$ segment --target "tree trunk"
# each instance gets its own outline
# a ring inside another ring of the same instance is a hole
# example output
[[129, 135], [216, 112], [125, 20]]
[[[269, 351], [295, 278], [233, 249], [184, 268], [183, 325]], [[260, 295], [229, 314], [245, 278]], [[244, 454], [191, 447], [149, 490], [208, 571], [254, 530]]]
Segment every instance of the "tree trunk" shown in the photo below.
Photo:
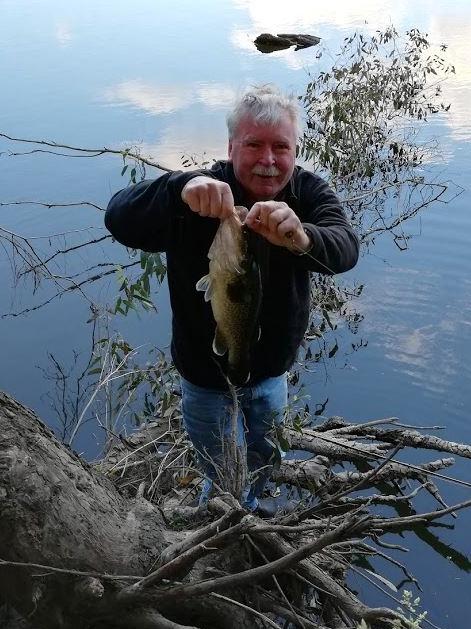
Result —
[[[235, 498], [224, 494], [209, 501], [209, 512], [187, 506], [169, 509], [170, 500], [158, 495], [166, 510], [143, 498], [146, 480], [153, 501], [157, 468], [163, 474], [158, 422], [110, 450], [99, 471], [58, 441], [34, 413], [0, 391], [0, 626], [4, 629], [183, 629], [238, 629], [277, 626], [277, 617], [301, 627], [325, 626], [332, 629], [345, 619], [349, 627], [365, 619], [373, 629], [390, 625], [399, 614], [387, 608], [369, 608], [344, 585], [348, 564], [338, 564], [337, 549], [359, 547], [365, 554], [378, 552], [362, 540], [418, 523], [424, 524], [471, 505], [471, 500], [448, 508], [427, 476], [451, 461], [445, 460], [414, 466], [393, 462], [398, 446], [388, 454], [381, 443], [376, 449], [360, 446], [368, 457], [381, 453], [382, 462], [364, 473], [333, 474], [324, 455], [308, 462], [285, 461], [277, 473], [282, 481], [308, 487], [313, 493], [294, 513], [266, 522], [243, 510]], [[408, 517], [380, 518], [368, 509], [375, 504], [407, 502], [422, 488], [427, 488], [445, 508], [424, 514], [413, 512]], [[357, 497], [358, 489], [370, 487], [382, 479], [417, 479], [422, 484], [408, 495]], [[361, 429], [343, 423], [336, 453], [358, 447], [349, 437]], [[176, 438], [173, 458], [167, 456], [169, 475], [174, 476], [182, 439]], [[340, 421], [320, 430], [326, 439], [334, 439]], [[320, 431], [315, 434], [305, 433], [306, 447], [312, 447], [313, 438], [322, 442]], [[310, 606], [313, 591], [325, 604]], [[444, 443], [444, 451], [461, 445]], [[170, 495], [179, 495], [177, 482]], [[114, 484], [108, 480], [120, 470]], [[311, 595], [303, 597], [308, 583]]]
[[[0, 543], [1, 558], [8, 561], [25, 562], [61, 567], [82, 571], [95, 571], [116, 574], [144, 574], [167, 543], [163, 532], [164, 524], [161, 514], [153, 505], [142, 499], [132, 501], [123, 499], [111, 483], [97, 473], [74, 453], [59, 442], [48, 428], [32, 412], [5, 394], [0, 393]], [[60, 578], [54, 577], [50, 580], [57, 581], [57, 600], [52, 592], [56, 588], [43, 588], [42, 580], [32, 580], [26, 570], [0, 567], [1, 589], [20, 612], [37, 618], [37, 624], [52, 627], [51, 617], [54, 609], [60, 610], [63, 605]]]

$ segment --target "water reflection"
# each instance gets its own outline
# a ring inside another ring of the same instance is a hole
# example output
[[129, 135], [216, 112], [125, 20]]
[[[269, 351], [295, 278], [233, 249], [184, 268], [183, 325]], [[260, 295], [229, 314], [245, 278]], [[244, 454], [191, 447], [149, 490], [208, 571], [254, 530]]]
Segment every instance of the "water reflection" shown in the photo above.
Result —
[[[168, 168], [178, 170], [183, 168], [183, 158], [190, 158], [190, 162], [194, 163], [194, 168], [204, 166], [206, 162], [212, 163], [214, 155], [222, 159], [227, 155], [227, 134], [223, 122], [219, 125], [211, 124], [211, 120], [201, 120], [197, 128], [188, 120], [182, 121], [181, 125], [167, 125], [160, 129], [158, 142], [152, 143], [145, 143], [132, 141], [123, 143], [123, 145], [137, 144], [142, 155], [150, 156], [159, 163]], [[148, 172], [147, 177], [156, 176], [156, 173]]]
[[118, 105], [132, 107], [156, 116], [163, 114], [174, 113], [180, 110], [185, 109], [197, 103], [201, 103], [210, 109], [228, 108], [235, 98], [235, 91], [230, 85], [214, 83], [179, 84], [165, 85], [146, 82], [140, 79], [132, 79], [108, 88], [103, 93], [102, 100], [112, 105]]
[[382, 349], [385, 358], [395, 364], [397, 370], [409, 377], [410, 384], [435, 394], [444, 394], [452, 390], [458, 377], [471, 376], [469, 365], [464, 363], [460, 345], [461, 331], [471, 315], [471, 292], [469, 284], [464, 283], [448, 303], [434, 302], [434, 296], [440, 289], [441, 278], [438, 272], [396, 268], [383, 272], [380, 283], [370, 283], [367, 295], [374, 295], [374, 301], [366, 296], [361, 308], [365, 315], [364, 330], [374, 345]]
[[[423, 31], [429, 33], [434, 52], [440, 44], [445, 43], [449, 46], [447, 57], [456, 69], [456, 74], [441, 85], [445, 102], [452, 102], [452, 108], [443, 121], [450, 127], [454, 139], [466, 140], [471, 137], [469, 106], [471, 86], [471, 70], [469, 65], [471, 34], [471, 6], [466, 0], [457, 0], [445, 3], [445, 8], [440, 12], [432, 0], [421, 0], [413, 6], [404, 0], [384, 0], [380, 2], [373, 0], [360, 0], [352, 4], [349, 0], [337, 0], [334, 12], [329, 4], [321, 5], [304, 0], [293, 4], [274, 4], [267, 0], [235, 0], [235, 6], [246, 12], [249, 25], [244, 27], [236, 26], [231, 33], [231, 43], [247, 53], [257, 54], [253, 41], [259, 33], [305, 32], [322, 37], [325, 45], [330, 48], [332, 41], [332, 26], [342, 30], [356, 28], [372, 33], [393, 24], [402, 31], [420, 24]], [[294, 69], [304, 68], [316, 62], [314, 53], [300, 55], [292, 49], [275, 53], [279, 61]]]
[[450, 102], [452, 106], [446, 117], [446, 122], [451, 128], [451, 133], [454, 139], [463, 140], [471, 138], [471, 130], [469, 108], [471, 89], [471, 69], [469, 63], [471, 49], [470, 45], [471, 39], [471, 15], [469, 6], [459, 11], [444, 13], [431, 17], [430, 33], [433, 41], [438, 42], [444, 42], [450, 45], [446, 56], [455, 67], [457, 73], [450, 77], [442, 86], [444, 100]]
[[349, 0], [335, 0], [335, 12], [329, 4], [315, 3], [310, 0], [299, 0], [295, 3], [274, 3], [270, 0], [234, 0], [235, 7], [246, 10], [251, 21], [250, 30], [261, 32], [296, 32], [300, 29], [305, 29], [315, 25], [323, 24], [330, 26], [347, 27], [364, 26], [366, 21], [372, 22], [371, 30], [387, 27], [391, 22], [396, 23], [402, 20], [405, 10], [410, 8], [410, 3], [390, 0], [379, 2], [375, 0], [357, 0], [354, 4]]
[[133, 79], [118, 84], [105, 90], [102, 99], [112, 105], [118, 105], [132, 107], [143, 111], [149, 114], [157, 116], [163, 114], [172, 113], [178, 110], [188, 107], [192, 102], [193, 89], [186, 85], [170, 85], [170, 86], [150, 84], [138, 79]]
[[70, 24], [63, 20], [58, 20], [55, 25], [55, 37], [56, 39], [62, 47], [68, 46], [71, 42], [73, 38], [72, 30]]

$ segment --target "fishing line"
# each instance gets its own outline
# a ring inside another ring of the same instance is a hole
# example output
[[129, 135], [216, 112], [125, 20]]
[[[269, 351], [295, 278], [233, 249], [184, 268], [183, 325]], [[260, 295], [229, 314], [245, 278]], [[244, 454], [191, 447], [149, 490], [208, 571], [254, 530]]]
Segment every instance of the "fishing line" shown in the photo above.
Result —
[[[399, 461], [395, 459], [391, 459], [390, 461], [397, 464], [419, 472], [422, 474], [432, 476], [459, 485], [471, 488], [471, 482], [469, 482], [451, 477], [434, 471], [426, 471], [418, 466], [408, 463]], [[301, 255], [305, 255], [326, 269], [330, 274], [335, 275], [336, 273], [325, 264], [318, 259], [308, 251], [303, 251], [294, 241], [292, 232], [287, 232], [286, 237], [290, 239], [293, 246]], [[367, 458], [384, 460], [388, 457], [377, 454], [375, 455], [356, 447], [346, 444], [341, 445], [346, 448], [362, 454]], [[324, 436], [318, 435], [318, 438], [334, 444], [339, 444], [334, 440]]]
[[[471, 488], [471, 482], [453, 478], [438, 472], [430, 471], [425, 471], [418, 466], [411, 464], [399, 461], [395, 459], [391, 459], [391, 462], [401, 465], [406, 466], [407, 468], [415, 470], [423, 474], [432, 476], [460, 485]], [[367, 458], [374, 458], [383, 460], [387, 458], [386, 456], [372, 454], [357, 447], [351, 446], [346, 444], [342, 444], [343, 447], [363, 454]], [[325, 268], [331, 273], [335, 275], [334, 271], [320, 261], [308, 251], [306, 252], [302, 252], [302, 255], [306, 255]], [[328, 442], [338, 445], [336, 441], [320, 435], [317, 437]], [[292, 245], [300, 251], [303, 251], [295, 243], [289, 231], [286, 237], [291, 238]]]
[[[424, 475], [431, 476], [459, 485], [471, 488], [471, 482], [469, 482], [451, 477], [434, 471], [427, 471], [418, 466], [408, 463], [399, 461], [395, 459], [390, 459], [390, 461], [416, 471]], [[335, 271], [315, 257], [310, 251], [304, 251], [294, 242], [293, 233], [292, 231], [285, 233], [286, 238], [290, 239], [293, 246], [302, 256], [306, 255], [307, 256], [328, 271], [331, 275], [336, 275]], [[388, 458], [388, 457], [378, 454], [373, 454], [360, 448], [346, 444], [340, 444], [346, 448], [362, 454], [367, 459], [377, 459], [384, 460]], [[320, 435], [315, 435], [320, 439], [333, 444], [340, 445], [333, 439]]]

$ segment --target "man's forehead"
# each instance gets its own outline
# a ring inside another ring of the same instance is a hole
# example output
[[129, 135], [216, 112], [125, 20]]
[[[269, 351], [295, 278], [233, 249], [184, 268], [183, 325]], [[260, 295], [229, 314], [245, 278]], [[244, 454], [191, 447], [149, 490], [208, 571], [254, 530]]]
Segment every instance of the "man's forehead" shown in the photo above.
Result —
[[234, 136], [240, 139], [246, 140], [257, 139], [268, 137], [272, 140], [286, 142], [291, 142], [296, 135], [294, 123], [288, 117], [284, 117], [275, 124], [255, 121], [253, 118], [243, 118], [240, 122], [235, 131]]

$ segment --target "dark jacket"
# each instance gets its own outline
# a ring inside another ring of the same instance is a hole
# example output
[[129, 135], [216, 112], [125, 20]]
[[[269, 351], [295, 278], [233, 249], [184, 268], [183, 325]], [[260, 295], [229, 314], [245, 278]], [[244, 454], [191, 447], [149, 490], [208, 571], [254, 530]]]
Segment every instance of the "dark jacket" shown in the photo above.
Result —
[[[196, 385], [221, 389], [227, 387], [213, 357], [212, 348], [215, 326], [210, 305], [195, 288], [196, 282], [209, 271], [207, 254], [219, 224], [219, 219], [204, 218], [193, 212], [181, 199], [181, 190], [191, 178], [203, 174], [228, 183], [231, 187], [236, 205], [250, 206], [242, 188], [236, 179], [231, 162], [217, 162], [210, 170], [172, 173], [128, 187], [115, 194], [109, 203], [104, 223], [115, 239], [126, 246], [153, 252], [166, 251], [170, 298], [173, 316], [171, 353], [175, 366], [183, 377]], [[335, 194], [321, 178], [297, 166], [289, 182], [276, 198], [287, 203], [297, 214], [312, 238], [313, 246], [309, 254], [297, 255], [282, 247], [275, 246], [259, 236], [255, 238], [258, 259], [261, 265], [263, 296], [260, 318], [261, 336], [252, 351], [250, 385], [265, 378], [282, 374], [292, 365], [308, 324], [309, 308], [309, 271], [331, 274], [347, 271], [357, 263], [359, 248], [358, 239], [345, 217]]]

